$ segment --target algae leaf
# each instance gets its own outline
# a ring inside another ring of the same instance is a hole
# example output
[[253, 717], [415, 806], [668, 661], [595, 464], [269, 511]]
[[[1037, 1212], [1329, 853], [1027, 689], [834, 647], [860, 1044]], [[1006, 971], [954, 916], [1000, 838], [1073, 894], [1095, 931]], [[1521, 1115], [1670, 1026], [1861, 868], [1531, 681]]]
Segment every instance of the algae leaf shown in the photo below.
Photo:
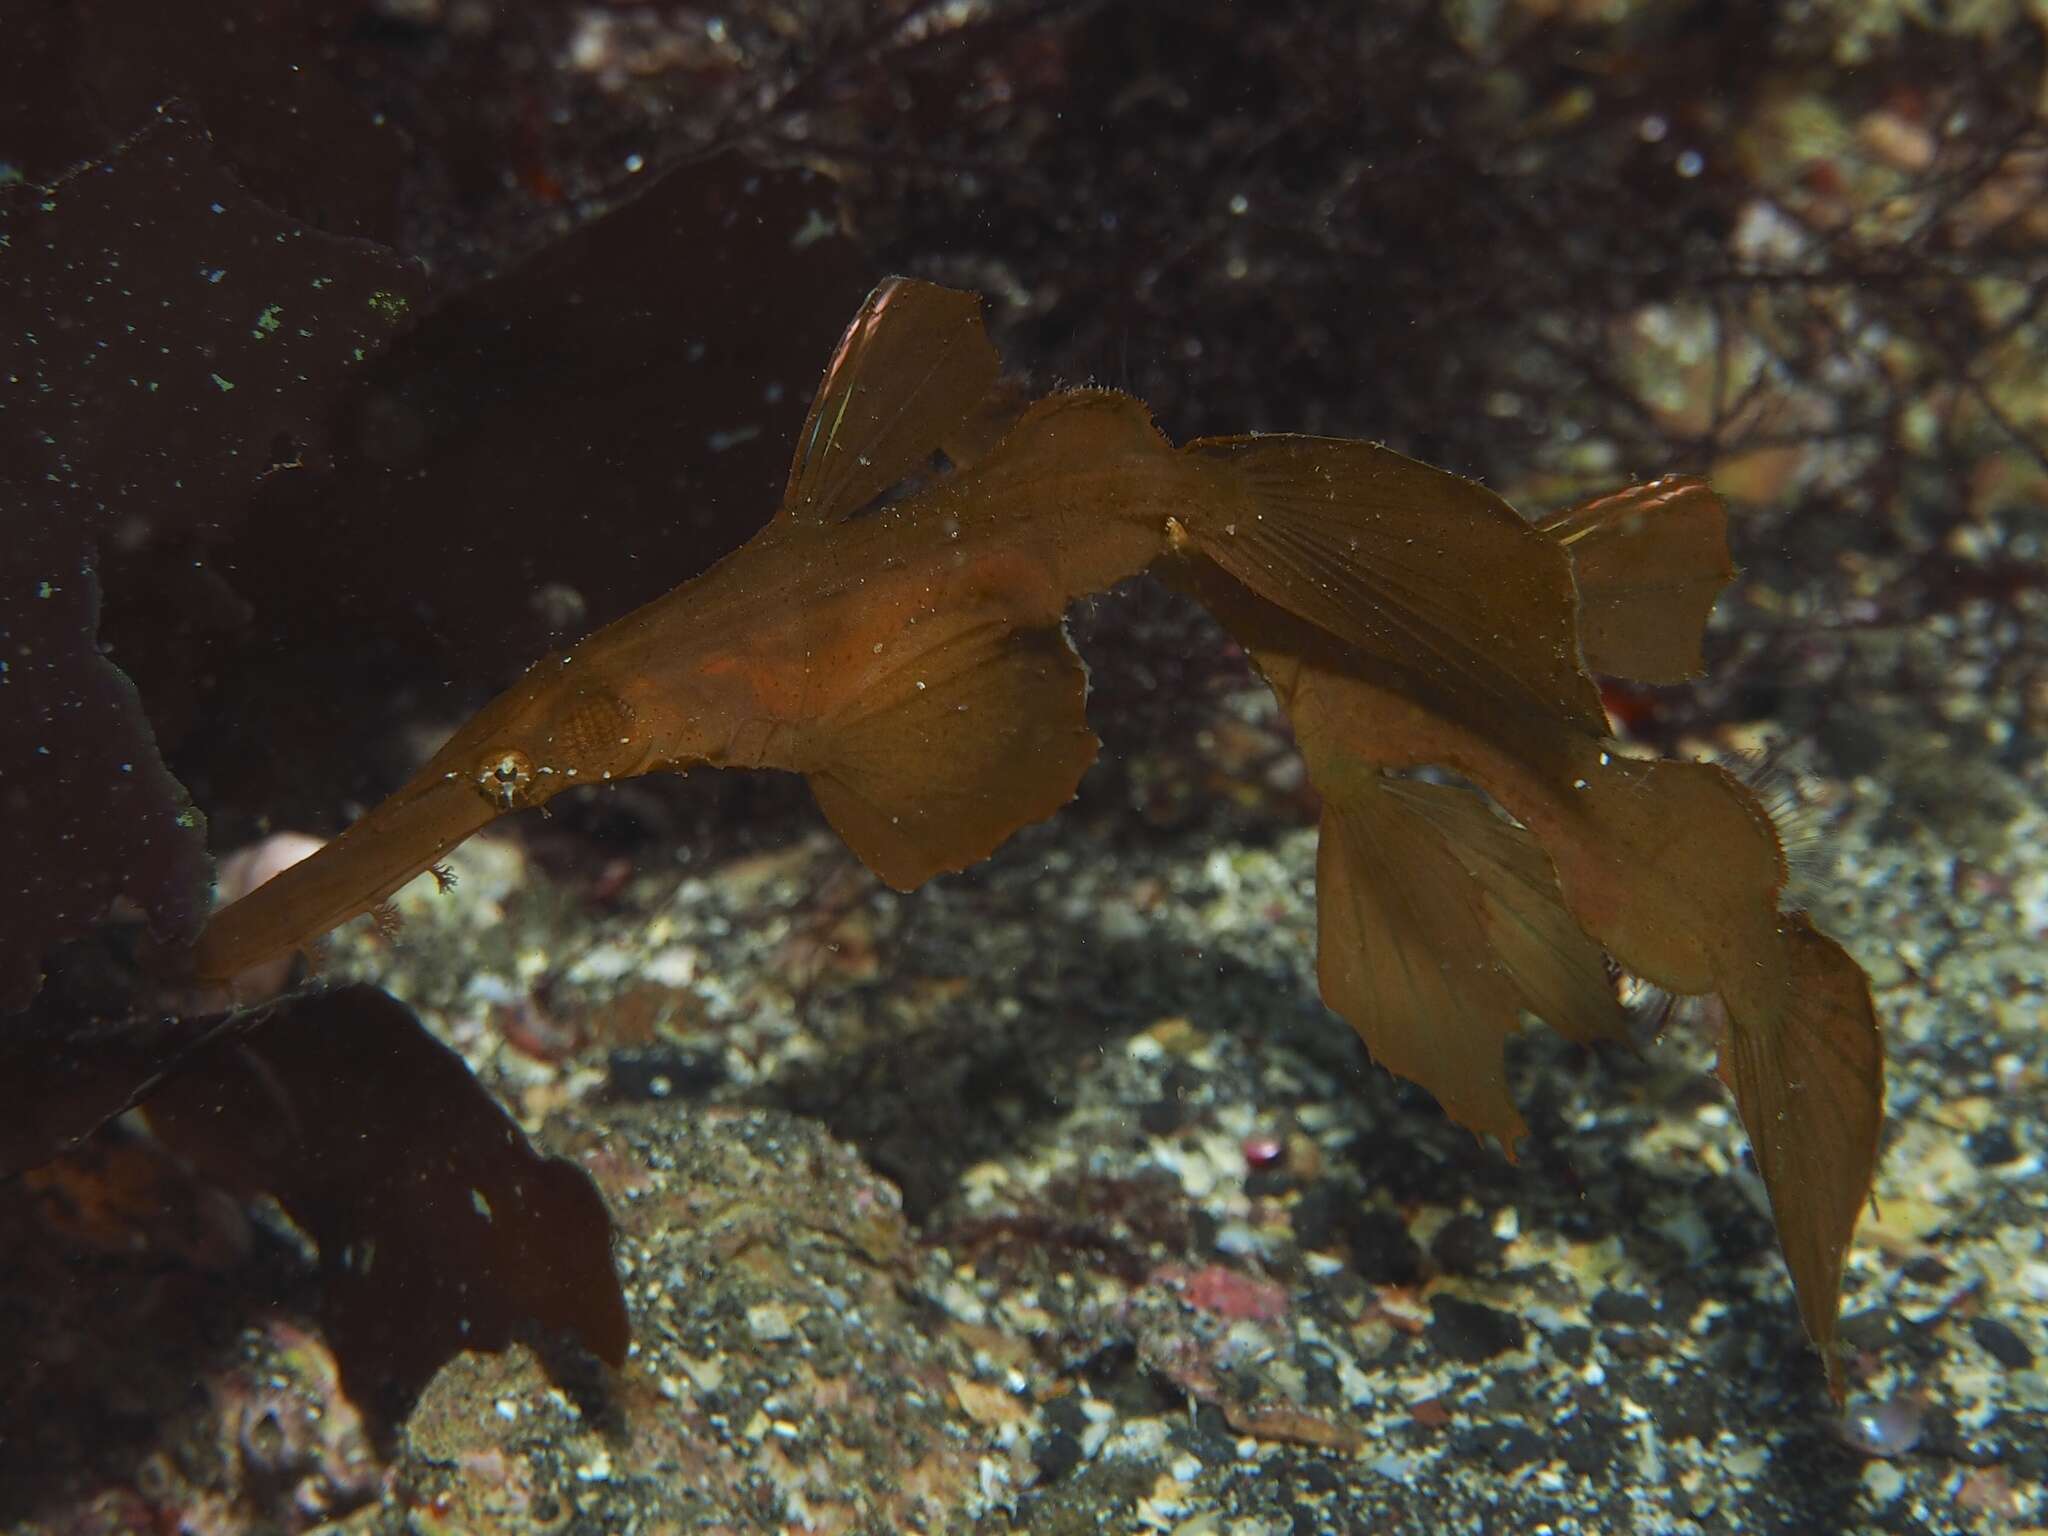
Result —
[[122, 1111], [140, 1104], [156, 1137], [209, 1181], [246, 1200], [268, 1195], [317, 1245], [323, 1327], [353, 1401], [394, 1424], [440, 1365], [464, 1349], [501, 1350], [517, 1337], [569, 1335], [612, 1366], [623, 1362], [628, 1339], [624, 1298], [612, 1264], [610, 1218], [593, 1182], [574, 1164], [539, 1154], [457, 1056], [430, 1035], [405, 1006], [373, 987], [355, 986], [287, 1000], [259, 1013], [73, 1031], [61, 1042], [24, 1038], [0, 1055], [0, 1177], [47, 1164]]
[[[206, 133], [179, 111], [165, 111], [114, 152], [48, 185], [0, 187], [0, 517], [9, 536], [0, 569], [0, 860], [0, 1013], [28, 1005], [49, 945], [90, 931], [120, 894], [141, 909], [159, 940], [188, 943], [205, 919], [205, 824], [165, 765], [133, 684], [101, 647], [100, 544], [114, 532], [130, 547], [210, 525], [265, 473], [281, 440], [317, 458], [338, 383], [392, 335], [363, 302], [375, 288], [411, 294], [424, 285], [417, 267], [374, 245], [319, 234], [255, 202], [215, 162]], [[273, 333], [255, 322], [281, 302], [289, 321]]]
[[575, 1165], [537, 1153], [456, 1054], [427, 1034], [407, 1007], [373, 987], [352, 986], [291, 1001], [167, 1080], [146, 1102], [150, 1126], [163, 1141], [222, 1185], [247, 1197], [268, 1193], [318, 1245], [324, 1327], [352, 1399], [395, 1421], [441, 1365], [464, 1349], [502, 1350], [527, 1330], [572, 1334], [607, 1364], [622, 1365], [629, 1339], [625, 1302], [612, 1262], [610, 1218], [593, 1182]]

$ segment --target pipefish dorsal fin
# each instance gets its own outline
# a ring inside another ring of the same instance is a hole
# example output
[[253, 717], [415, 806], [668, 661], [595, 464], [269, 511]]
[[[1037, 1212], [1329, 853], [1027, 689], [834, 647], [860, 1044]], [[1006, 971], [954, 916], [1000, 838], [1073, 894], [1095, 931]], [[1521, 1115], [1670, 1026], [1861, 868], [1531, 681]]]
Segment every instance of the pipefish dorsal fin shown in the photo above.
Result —
[[821, 381], [798, 440], [780, 515], [807, 522], [830, 522], [854, 513], [875, 497], [921, 469], [946, 440], [968, 422], [996, 382], [1000, 361], [982, 326], [979, 296], [904, 277], [890, 277], [877, 285], [843, 335]]

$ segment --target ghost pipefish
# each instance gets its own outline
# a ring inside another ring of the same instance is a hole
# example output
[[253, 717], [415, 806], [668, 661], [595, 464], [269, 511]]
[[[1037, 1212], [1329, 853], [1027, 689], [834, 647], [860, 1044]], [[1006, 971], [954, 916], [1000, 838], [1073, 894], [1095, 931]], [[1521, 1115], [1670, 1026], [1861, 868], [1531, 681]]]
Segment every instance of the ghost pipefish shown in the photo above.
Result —
[[1615, 751], [1592, 672], [1664, 683], [1698, 674], [1704, 619], [1731, 575], [1721, 506], [1701, 481], [1677, 477], [1636, 485], [1532, 525], [1485, 488], [1367, 442], [1279, 434], [1168, 442], [1136, 399], [1099, 389], [1066, 390], [1020, 406], [1004, 389], [974, 296], [899, 277], [878, 285], [841, 339], [803, 425], [780, 509], [756, 537], [705, 573], [540, 664], [465, 724], [411, 780], [318, 853], [216, 914], [190, 959], [196, 978], [219, 984], [366, 911], [487, 823], [580, 784], [703, 765], [776, 768], [805, 774], [829, 822], [873, 873], [901, 890], [970, 865], [1068, 801], [1098, 748], [1085, 716], [1086, 675], [1062, 628], [1067, 605], [1148, 568], [1198, 597], [1245, 647], [1287, 711], [1323, 804], [1317, 865], [1319, 986], [1383, 1065], [1426, 1086], [1459, 1122], [1512, 1148], [1526, 1128], [1506, 1092], [1502, 1045], [1530, 1013], [1580, 1041], [1623, 1033], [1608, 962], [1674, 993], [1719, 997], [1721, 1059], [1771, 1199], [1805, 1323], [1840, 1391], [1832, 1344], [1844, 1253], [1873, 1176], [1882, 1093], [1882, 1048], [1865, 978], [1843, 949], [1781, 903], [1787, 871], [1772, 820], [1747, 786], [1712, 764], [1644, 761]]

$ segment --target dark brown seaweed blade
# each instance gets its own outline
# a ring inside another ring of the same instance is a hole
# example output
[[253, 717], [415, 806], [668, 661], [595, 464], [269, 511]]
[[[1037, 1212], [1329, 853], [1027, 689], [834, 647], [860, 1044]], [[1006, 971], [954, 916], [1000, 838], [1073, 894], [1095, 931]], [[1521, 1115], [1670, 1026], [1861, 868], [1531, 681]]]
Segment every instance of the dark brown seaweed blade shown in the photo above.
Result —
[[235, 1024], [223, 1015], [131, 1020], [110, 1023], [43, 1025], [33, 1013], [10, 1022], [0, 1041], [0, 1180], [52, 1161], [147, 1096], [153, 1086]]
[[[118, 894], [136, 903], [161, 942], [192, 938], [205, 915], [204, 822], [165, 765], [131, 676], [107, 656], [100, 593], [101, 542], [114, 528], [135, 549], [212, 524], [267, 474], [277, 443], [313, 462], [323, 455], [331, 399], [391, 339], [425, 283], [418, 266], [369, 244], [319, 234], [252, 200], [216, 162], [206, 133], [181, 110], [166, 110], [114, 152], [45, 187], [0, 186], [0, 529], [0, 631], [8, 650], [0, 697], [0, 1012], [25, 1007], [40, 984], [45, 950], [96, 925]], [[146, 646], [122, 651], [120, 665], [143, 675], [154, 659]]]
[[464, 1349], [501, 1350], [528, 1331], [569, 1334], [615, 1367], [626, 1357], [629, 1321], [611, 1257], [611, 1225], [602, 1197], [580, 1168], [536, 1152], [460, 1059], [421, 1027], [409, 1009], [375, 988], [357, 986], [285, 1002], [257, 1026], [201, 1055], [153, 1094], [146, 1107], [155, 1134], [209, 1177], [245, 1197], [270, 1194], [319, 1249], [324, 1325], [352, 1399], [392, 1421], [404, 1412], [437, 1369]]

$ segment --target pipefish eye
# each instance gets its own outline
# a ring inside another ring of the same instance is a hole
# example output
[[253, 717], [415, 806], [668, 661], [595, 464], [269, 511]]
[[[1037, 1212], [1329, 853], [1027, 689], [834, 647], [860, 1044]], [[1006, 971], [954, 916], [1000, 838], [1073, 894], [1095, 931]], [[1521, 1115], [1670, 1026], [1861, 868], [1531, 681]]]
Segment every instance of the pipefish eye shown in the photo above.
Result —
[[474, 780], [475, 785], [488, 801], [502, 809], [510, 810], [522, 804], [534, 779], [534, 768], [530, 759], [516, 748], [488, 755], [478, 768]]

